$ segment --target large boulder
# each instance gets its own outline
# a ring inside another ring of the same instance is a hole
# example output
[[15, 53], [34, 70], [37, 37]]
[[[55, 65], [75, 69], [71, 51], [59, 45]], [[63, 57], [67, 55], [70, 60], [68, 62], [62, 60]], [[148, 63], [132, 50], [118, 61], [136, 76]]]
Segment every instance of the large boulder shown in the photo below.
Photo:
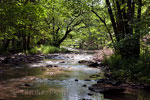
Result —
[[6, 57], [6, 59], [5, 57], [3, 61], [2, 59], [2, 63], [5, 64], [10, 63], [11, 59], [11, 57]]
[[96, 82], [98, 83], [102, 83], [109, 84], [114, 86], [118, 86], [122, 84], [122, 82], [118, 80], [119, 81], [115, 80], [105, 79], [100, 79]]
[[98, 62], [87, 60], [81, 60], [79, 61], [78, 62], [78, 63], [83, 64], [85, 64], [91, 67], [97, 67], [101, 64]]
[[87, 60], [82, 60], [78, 61], [78, 63], [83, 64], [89, 64], [93, 63], [93, 61]]
[[89, 87], [89, 90], [102, 93], [120, 93], [125, 91], [125, 89], [122, 85], [121, 87], [122, 82], [120, 81], [115, 81], [108, 79], [101, 79], [97, 81], [97, 84], [95, 84]]
[[114, 86], [110, 84], [100, 83], [96, 83], [98, 84], [95, 84], [89, 87], [89, 90], [96, 92], [103, 93], [108, 93], [112, 94], [117, 93], [121, 93], [125, 91], [125, 88], [124, 88], [120, 86]]

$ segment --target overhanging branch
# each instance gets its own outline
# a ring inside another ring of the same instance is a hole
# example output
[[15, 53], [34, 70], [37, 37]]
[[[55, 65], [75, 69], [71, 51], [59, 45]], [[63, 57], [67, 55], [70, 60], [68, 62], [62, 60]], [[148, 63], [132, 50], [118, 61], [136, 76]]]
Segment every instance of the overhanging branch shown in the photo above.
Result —
[[104, 20], [93, 10], [91, 10], [99, 19], [105, 26], [108, 32], [113, 44], [114, 44], [113, 36], [112, 35], [105, 21], [106, 20]]

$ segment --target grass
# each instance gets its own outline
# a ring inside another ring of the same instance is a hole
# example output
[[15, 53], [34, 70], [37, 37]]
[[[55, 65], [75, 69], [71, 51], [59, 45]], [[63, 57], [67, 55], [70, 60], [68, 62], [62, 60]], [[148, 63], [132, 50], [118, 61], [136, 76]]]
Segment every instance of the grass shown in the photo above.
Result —
[[34, 54], [39, 53], [46, 54], [57, 53], [61, 53], [59, 52], [64, 53], [70, 52], [70, 51], [64, 48], [60, 48], [48, 45], [40, 45], [42, 46], [38, 47], [37, 46], [33, 48], [28, 52]]

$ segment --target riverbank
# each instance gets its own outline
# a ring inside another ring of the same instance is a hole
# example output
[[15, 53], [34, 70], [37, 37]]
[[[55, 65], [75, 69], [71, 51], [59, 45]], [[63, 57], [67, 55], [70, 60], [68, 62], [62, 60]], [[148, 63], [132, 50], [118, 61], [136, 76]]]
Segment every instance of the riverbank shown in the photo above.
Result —
[[[111, 50], [107, 49], [106, 50], [102, 50], [98, 52], [97, 52], [95, 60], [95, 62], [101, 62], [101, 64], [97, 67], [99, 67], [103, 70], [105, 78], [98, 79], [96, 84], [91, 85], [89, 88], [92, 92], [93, 91], [100, 93], [113, 95], [124, 94], [124, 95], [128, 94], [132, 94], [134, 95], [139, 93], [139, 91], [147, 91], [144, 93], [148, 94], [146, 93], [150, 90], [150, 86], [149, 82], [144, 81], [140, 81], [136, 78], [138, 78], [138, 75], [137, 77], [133, 79], [133, 77], [128, 76], [128, 72], [124, 77], [124, 73], [122, 76], [123, 68], [121, 72], [119, 66], [121, 66], [121, 63], [123, 63], [123, 61], [121, 61], [117, 63], [117, 58], [115, 59], [112, 58], [114, 56], [112, 56], [113, 54]], [[132, 67], [129, 69], [133, 68], [135, 68], [130, 66], [133, 63], [133, 66], [134, 66], [134, 63], [132, 59], [130, 62], [125, 65], [128, 66]], [[148, 100], [144, 98], [146, 97], [142, 95], [143, 99], [138, 99], [141, 100]], [[106, 61], [108, 58], [109, 63], [106, 63]], [[135, 71], [136, 71], [137, 68], [136, 68], [132, 70]], [[138, 74], [134, 73], [133, 76]], [[112, 64], [114, 64], [114, 65], [112, 68]], [[114, 68], [115, 70], [112, 69]], [[117, 99], [116, 97], [115, 100]], [[108, 57], [112, 57], [110, 58]], [[141, 78], [140, 76], [139, 78]], [[136, 79], [138, 80], [135, 80]]]

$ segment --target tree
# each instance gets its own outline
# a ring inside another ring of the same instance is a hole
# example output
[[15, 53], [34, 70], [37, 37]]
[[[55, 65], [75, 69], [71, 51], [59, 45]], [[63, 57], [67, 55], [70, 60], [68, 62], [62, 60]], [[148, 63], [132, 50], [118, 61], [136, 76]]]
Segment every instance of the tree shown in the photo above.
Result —
[[[62, 42], [67, 38], [70, 33], [71, 32], [75, 30], [79, 29], [84, 26], [83, 21], [83, 14], [84, 14], [81, 9], [80, 11], [79, 8], [74, 8], [76, 4], [74, 4], [74, 1], [57, 0], [53, 1], [55, 0], [49, 0], [46, 5], [45, 7], [47, 10], [47, 16], [44, 20], [45, 26], [44, 25], [45, 29], [45, 32], [48, 32], [49, 38], [47, 38], [47, 40], [49, 44], [49, 45], [53, 45], [54, 46], [59, 47]], [[80, 6], [82, 5], [77, 5]]]
[[105, 0], [108, 11], [108, 15], [109, 14], [113, 29], [116, 39], [117, 43], [118, 41], [117, 49], [119, 53], [120, 53], [123, 58], [134, 57], [139, 57], [140, 51], [140, 30], [138, 25], [134, 25], [135, 23], [140, 21], [141, 17], [142, 0], [115, 0], [109, 1], [111, 0]]
[[0, 38], [1, 42], [2, 40], [1, 47], [3, 50], [3, 51], [7, 51], [8, 47], [11, 47], [11, 49], [16, 50], [16, 49], [25, 50], [25, 51], [30, 49], [30, 43], [32, 39], [31, 37], [34, 37], [37, 33], [35, 35], [36, 29], [37, 31], [36, 26], [38, 22], [36, 21], [39, 20], [43, 15], [43, 10], [39, 3], [36, 2], [32, 0], [31, 1], [29, 0], [9, 0], [5, 1], [1, 1], [0, 12], [1, 12], [0, 15], [1, 18], [0, 23], [1, 23], [0, 27], [1, 39]]

